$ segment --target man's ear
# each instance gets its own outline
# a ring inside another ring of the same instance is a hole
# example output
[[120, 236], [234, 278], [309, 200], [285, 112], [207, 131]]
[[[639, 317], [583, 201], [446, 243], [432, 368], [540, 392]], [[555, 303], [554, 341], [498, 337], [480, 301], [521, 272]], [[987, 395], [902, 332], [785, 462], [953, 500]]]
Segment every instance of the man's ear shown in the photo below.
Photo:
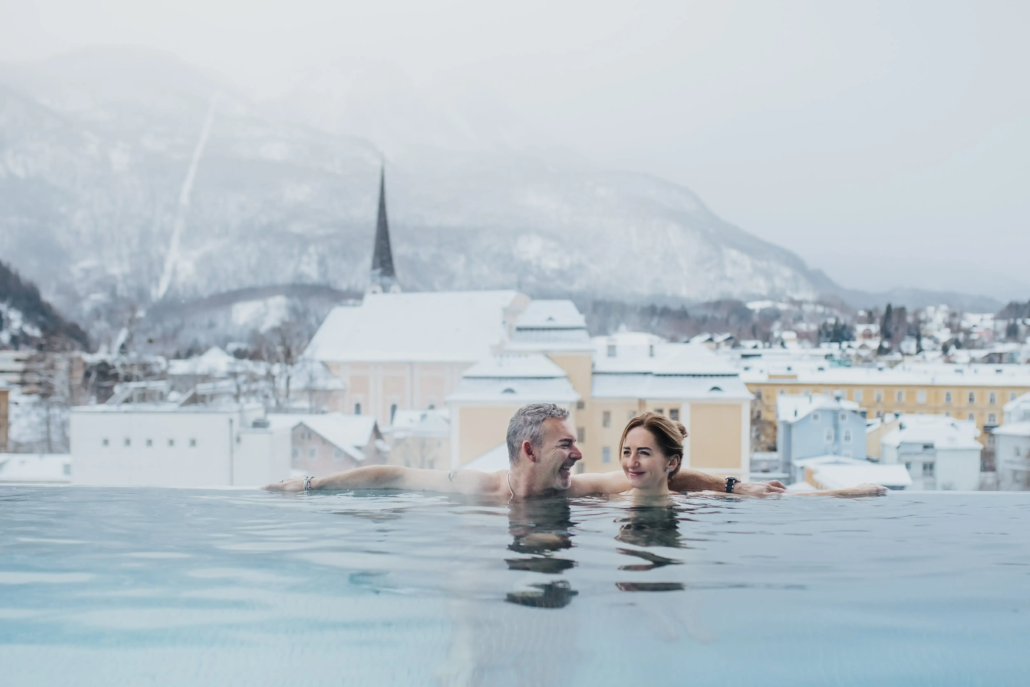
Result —
[[530, 441], [523, 441], [522, 447], [522, 451], [528, 459], [532, 462], [536, 462], [538, 458]]

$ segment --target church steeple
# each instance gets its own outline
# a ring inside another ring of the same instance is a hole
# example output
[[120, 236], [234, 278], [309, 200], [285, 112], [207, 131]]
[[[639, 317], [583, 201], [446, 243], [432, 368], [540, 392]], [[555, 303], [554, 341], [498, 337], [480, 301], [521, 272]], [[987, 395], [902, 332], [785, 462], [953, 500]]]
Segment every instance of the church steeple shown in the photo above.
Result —
[[400, 292], [400, 286], [396, 278], [390, 241], [385, 198], [385, 167], [381, 167], [381, 174], [377, 224], [368, 293]]

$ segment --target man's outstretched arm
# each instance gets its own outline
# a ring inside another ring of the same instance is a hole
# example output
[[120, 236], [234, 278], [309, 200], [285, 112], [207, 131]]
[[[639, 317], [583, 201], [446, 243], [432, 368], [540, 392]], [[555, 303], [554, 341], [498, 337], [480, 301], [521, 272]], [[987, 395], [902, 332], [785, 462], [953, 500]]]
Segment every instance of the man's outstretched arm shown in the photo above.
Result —
[[[454, 471], [447, 473], [441, 471], [377, 465], [361, 467], [324, 477], [310, 478], [309, 490], [389, 489], [412, 490], [460, 493], [483, 493], [493, 490], [495, 475], [472, 470]], [[305, 491], [305, 478], [295, 478], [267, 485], [265, 489], [271, 491]]]

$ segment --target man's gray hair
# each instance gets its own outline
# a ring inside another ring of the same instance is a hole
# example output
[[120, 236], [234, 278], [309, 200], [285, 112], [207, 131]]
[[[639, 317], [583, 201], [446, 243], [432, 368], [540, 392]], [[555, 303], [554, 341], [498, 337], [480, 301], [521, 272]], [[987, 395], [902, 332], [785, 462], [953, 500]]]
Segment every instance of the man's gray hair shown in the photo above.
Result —
[[506, 438], [510, 464], [514, 465], [518, 459], [521, 447], [524, 441], [528, 441], [535, 447], [539, 447], [542, 442], [542, 426], [545, 421], [552, 418], [564, 421], [569, 417], [569, 411], [555, 404], [549, 403], [540, 403], [527, 405], [519, 409], [512, 417], [509, 423]]

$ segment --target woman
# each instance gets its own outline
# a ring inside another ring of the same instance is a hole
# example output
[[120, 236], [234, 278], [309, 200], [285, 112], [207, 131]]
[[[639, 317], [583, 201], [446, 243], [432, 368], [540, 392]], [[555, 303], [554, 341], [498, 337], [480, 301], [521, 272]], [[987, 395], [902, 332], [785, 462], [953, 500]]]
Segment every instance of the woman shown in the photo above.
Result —
[[[669, 480], [680, 470], [683, 453], [683, 442], [687, 436], [687, 429], [680, 423], [674, 422], [657, 413], [647, 412], [630, 420], [623, 432], [619, 447], [621, 466], [632, 487], [628, 494], [635, 497], [657, 497], [673, 493], [669, 486]], [[850, 489], [827, 491], [807, 492], [800, 495], [858, 496], [881, 494], [882, 488], [872, 484], [864, 484]]]

